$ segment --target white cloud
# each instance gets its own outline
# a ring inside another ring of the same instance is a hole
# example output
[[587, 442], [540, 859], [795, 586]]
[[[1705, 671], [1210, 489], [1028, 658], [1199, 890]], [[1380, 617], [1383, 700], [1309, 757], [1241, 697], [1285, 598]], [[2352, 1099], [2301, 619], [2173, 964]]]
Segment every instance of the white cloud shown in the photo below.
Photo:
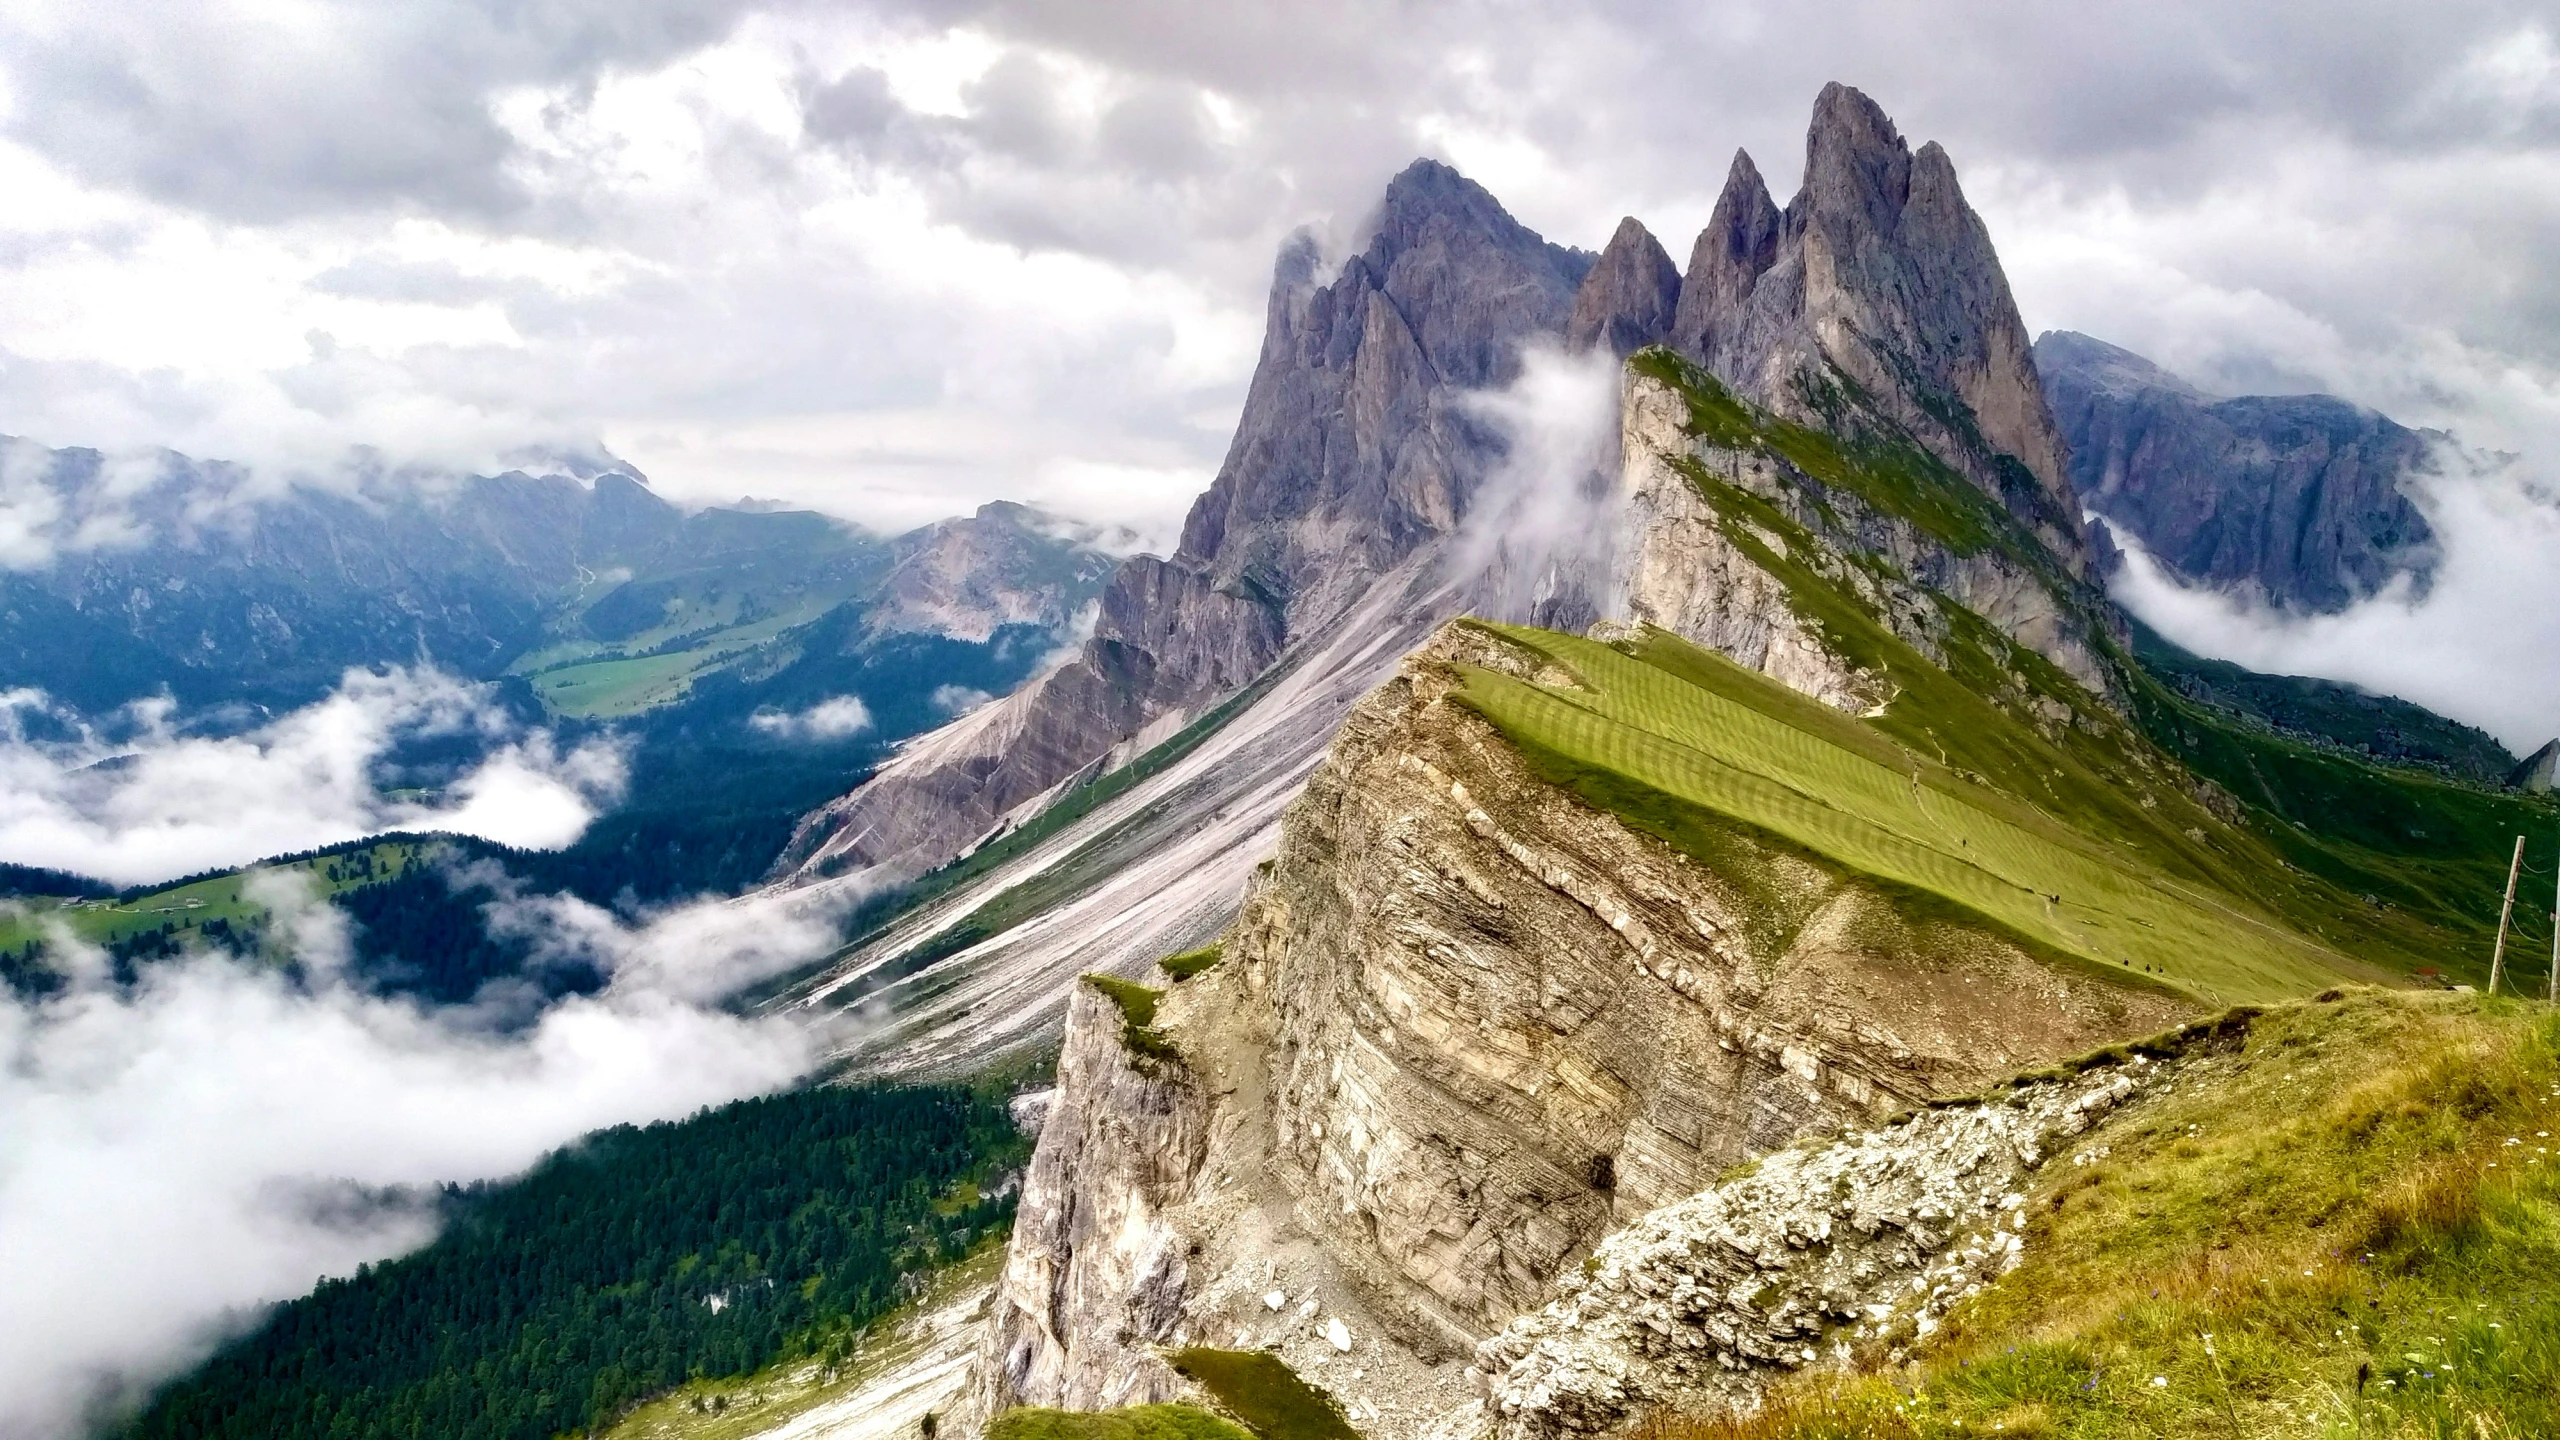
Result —
[[[1490, 590], [1483, 604], [1506, 619], [1544, 619], [1575, 626], [1615, 611], [1614, 596], [1607, 592], [1620, 516], [1615, 483], [1621, 367], [1606, 350], [1574, 355], [1546, 346], [1525, 351], [1520, 374], [1507, 388], [1468, 395], [1468, 405], [1505, 437], [1506, 454], [1476, 497], [1451, 555], [1461, 574], [1484, 576]], [[1551, 616], [1541, 610], [1552, 602], [1572, 607]]]
[[948, 715], [957, 716], [969, 712], [990, 702], [994, 697], [986, 691], [956, 684], [946, 684], [936, 687], [929, 695], [929, 704]]
[[566, 897], [498, 901], [496, 924], [611, 973], [599, 994], [560, 1002], [528, 1027], [499, 1033], [477, 1028], [470, 1013], [372, 997], [344, 983], [346, 919], [286, 875], [259, 882], [303, 964], [300, 982], [278, 968], [201, 954], [148, 967], [130, 989], [109, 983], [103, 956], [88, 951], [70, 988], [48, 1000], [0, 999], [0, 1253], [9, 1256], [9, 1304], [0, 1307], [0, 1436], [71, 1437], [91, 1404], [119, 1399], [194, 1362], [262, 1305], [426, 1242], [433, 1224], [414, 1196], [425, 1186], [514, 1174], [551, 1147], [603, 1125], [679, 1117], [701, 1106], [786, 1086], [815, 1060], [810, 1035], [786, 1020], [736, 1017], [712, 1003], [738, 985], [822, 954], [835, 938], [831, 913], [770, 900], [696, 905], [633, 927]]
[[760, 711], [750, 717], [748, 723], [754, 729], [780, 738], [810, 740], [832, 740], [845, 738], [869, 729], [874, 721], [862, 699], [855, 695], [842, 695], [821, 701], [800, 712]]
[[[395, 668], [379, 673], [351, 669], [331, 696], [245, 733], [220, 738], [184, 734], [165, 699], [128, 707], [136, 733], [112, 742], [85, 724], [67, 742], [30, 738], [23, 712], [43, 707], [41, 695], [21, 689], [0, 699], [0, 859], [72, 870], [121, 883], [141, 883], [398, 829], [471, 834], [521, 848], [555, 848], [571, 843], [624, 783], [624, 761], [612, 744], [591, 741], [563, 754], [547, 730], [519, 733], [482, 690], [432, 670]], [[375, 769], [403, 736], [473, 734], [486, 748], [479, 760], [440, 794], [425, 798], [394, 797], [380, 790]]]
[[2552, 601], [2560, 573], [2560, 504], [2515, 464], [2494, 465], [2447, 452], [2441, 476], [2429, 479], [2416, 493], [2443, 547], [2434, 581], [2423, 596], [2413, 594], [2406, 576], [2340, 614], [2306, 617], [2273, 610], [2251, 598], [2181, 585], [2126, 536], [2127, 564], [2112, 585], [2118, 600], [2165, 636], [2187, 648], [2269, 673], [2323, 676], [2400, 697], [2486, 730], [2521, 754], [2560, 734], [2560, 613]]

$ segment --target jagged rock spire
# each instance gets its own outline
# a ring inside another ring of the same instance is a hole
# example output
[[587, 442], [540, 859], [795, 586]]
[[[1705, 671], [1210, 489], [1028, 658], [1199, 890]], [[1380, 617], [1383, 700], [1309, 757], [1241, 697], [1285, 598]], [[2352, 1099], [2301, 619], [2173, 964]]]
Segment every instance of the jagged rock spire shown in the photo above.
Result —
[[1694, 244], [1670, 341], [1678, 349], [1703, 359], [1712, 353], [1719, 336], [1734, 329], [1754, 285], [1775, 261], [1783, 218], [1748, 152], [1737, 149], [1711, 219]]
[[[1748, 156], [1738, 156], [1711, 223], [1694, 250], [1673, 340], [1738, 390], [1777, 411], [1832, 426], [1868, 424], [1907, 434], [2001, 500], [2075, 568], [2085, 549], [2061, 442], [2033, 366], [2028, 337], [1985, 227], [1963, 198], [1952, 163], [1934, 142], [1913, 153], [1881, 107], [1852, 87], [1833, 83], [1820, 92], [1808, 131], [1803, 185], [1783, 213], [1775, 212]], [[1841, 410], [1842, 379], [1853, 405]]]
[[1624, 218], [1581, 286], [1566, 326], [1566, 344], [1575, 351], [1605, 346], [1621, 357], [1669, 339], [1681, 292], [1681, 274], [1657, 239], [1632, 216]]

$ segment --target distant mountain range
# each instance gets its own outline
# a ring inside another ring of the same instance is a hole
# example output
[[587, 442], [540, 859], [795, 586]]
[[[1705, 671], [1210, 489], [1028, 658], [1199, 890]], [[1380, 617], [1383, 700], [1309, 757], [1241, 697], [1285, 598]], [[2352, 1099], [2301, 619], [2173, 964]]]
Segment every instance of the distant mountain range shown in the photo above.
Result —
[[2440, 435], [2416, 431], [2330, 395], [2213, 397], [2131, 352], [2078, 333], [2056, 330], [2038, 338], [2033, 356], [2069, 451], [2071, 480], [2082, 504], [2139, 543], [2174, 576], [2191, 584], [2245, 588], [2281, 608], [2318, 612], [2337, 611], [2403, 575], [2423, 590], [2436, 562], [2433, 531], [2408, 494], [2408, 483], [2427, 466]]
[[554, 714], [608, 718], [672, 703], [708, 674], [773, 672], [807, 652], [799, 633], [842, 609], [827, 643], [847, 653], [897, 634], [935, 635], [982, 646], [1010, 627], [1057, 631], [1092, 599], [1112, 561], [1067, 523], [1007, 502], [889, 539], [809, 511], [718, 507], [688, 512], [655, 495], [628, 467], [585, 474], [512, 472], [439, 483], [379, 478], [349, 492], [305, 486], [265, 494], [237, 467], [168, 454], [149, 462], [151, 482], [108, 503], [118, 472], [97, 452], [2, 439], [14, 471], [73, 511], [97, 510], [105, 536], [60, 538], [46, 561], [0, 571], [0, 671], [92, 712], [163, 691], [192, 706], [237, 703], [283, 709], [327, 693], [347, 667], [428, 663], [473, 679], [519, 676]]

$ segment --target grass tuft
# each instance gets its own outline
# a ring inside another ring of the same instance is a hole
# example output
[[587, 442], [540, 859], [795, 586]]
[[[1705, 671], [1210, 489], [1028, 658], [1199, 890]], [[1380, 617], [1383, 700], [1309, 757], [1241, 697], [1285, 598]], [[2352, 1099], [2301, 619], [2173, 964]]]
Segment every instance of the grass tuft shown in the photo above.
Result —
[[1206, 946], [1162, 959], [1157, 964], [1177, 983], [1185, 981], [1215, 966], [1222, 958], [1223, 952], [1221, 944], [1213, 943]]
[[1086, 983], [1115, 1002], [1123, 1016], [1122, 1041], [1125, 1048], [1141, 1060], [1180, 1063], [1182, 1058], [1177, 1047], [1154, 1027], [1157, 1006], [1164, 992], [1132, 982], [1104, 975], [1090, 974], [1083, 977]]
[[1211, 1413], [1192, 1406], [1166, 1404], [1099, 1412], [1081, 1412], [1031, 1407], [1015, 1408], [998, 1415], [989, 1425], [985, 1440], [1255, 1440], [1245, 1430]]

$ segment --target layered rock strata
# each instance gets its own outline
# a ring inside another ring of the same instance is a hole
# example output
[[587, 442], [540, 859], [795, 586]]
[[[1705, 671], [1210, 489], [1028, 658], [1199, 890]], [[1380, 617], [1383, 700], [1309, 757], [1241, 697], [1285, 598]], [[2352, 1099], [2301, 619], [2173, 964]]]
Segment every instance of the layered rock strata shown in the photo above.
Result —
[[[1085, 1156], [1073, 1164], [1077, 1199], [1054, 1208], [1149, 1219], [1106, 1227], [1134, 1239], [1114, 1253], [1181, 1256], [1179, 1267], [1114, 1260], [1115, 1308], [1057, 1263], [1049, 1227], [1027, 1220], [1006, 1289], [1024, 1315], [1078, 1315], [1041, 1332], [1056, 1357], [1029, 1363], [991, 1357], [994, 1372], [1081, 1375], [1081, 1394], [1141, 1394], [1162, 1377], [1119, 1336], [1274, 1347], [1368, 1414], [1377, 1436], [1414, 1436], [1472, 1401], [1463, 1376], [1475, 1345], [1547, 1300], [1557, 1279], [1616, 1223], [1695, 1193], [1731, 1166], [1813, 1131], [1874, 1123], [1890, 1111], [2166, 1021], [2178, 1002], [2046, 966], [1989, 933], [1875, 950], [1895, 901], [1794, 851], [1742, 841], [1713, 870], [1542, 782], [1500, 733], [1451, 699], [1467, 664], [1557, 681], [1524, 652], [1463, 624], [1446, 629], [1355, 711], [1287, 817], [1278, 853], [1252, 886], [1216, 969], [1170, 989], [1161, 1021], [1208, 1100], [1185, 1196], [1163, 1202], [1161, 1148], [1134, 1172]], [[1112, 1073], [1080, 1062], [1042, 1139], [1040, 1167], [1062, 1173], [1082, 1087]], [[1343, 1350], [1325, 1336], [1336, 1318], [1352, 1339]]]

